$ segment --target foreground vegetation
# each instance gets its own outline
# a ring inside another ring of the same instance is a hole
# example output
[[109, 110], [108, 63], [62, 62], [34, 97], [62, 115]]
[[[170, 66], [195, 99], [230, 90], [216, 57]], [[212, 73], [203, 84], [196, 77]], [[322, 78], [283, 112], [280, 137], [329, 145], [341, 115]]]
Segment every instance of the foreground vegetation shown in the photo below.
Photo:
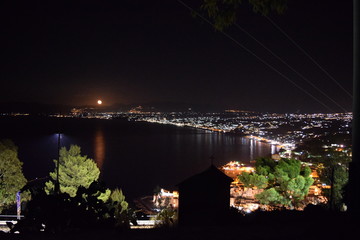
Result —
[[[59, 156], [59, 178], [57, 176], [58, 161], [54, 159], [54, 169], [46, 180], [26, 184], [26, 180], [22, 173], [22, 164], [17, 156], [17, 149], [13, 142], [2, 140], [0, 144], [0, 211], [15, 205], [15, 194], [20, 190], [24, 195], [28, 191], [29, 197], [25, 198], [26, 206], [24, 212], [24, 218], [15, 225], [10, 226], [11, 232], [30, 233], [37, 233], [41, 232], [53, 234], [90, 231], [95, 228], [99, 230], [120, 230], [129, 229], [131, 224], [137, 225], [135, 211], [130, 208], [121, 189], [110, 190], [99, 179], [100, 172], [95, 162], [91, 159], [82, 155], [80, 147], [71, 145], [69, 149], [61, 148]], [[299, 215], [294, 211], [284, 211], [284, 209], [295, 209], [299, 207], [308, 192], [313, 180], [310, 176], [310, 169], [302, 165], [299, 160], [291, 159], [282, 159], [278, 162], [268, 158], [258, 158], [255, 165], [256, 169], [255, 173], [243, 173], [239, 178], [246, 188], [258, 188], [264, 190], [255, 196], [260, 203], [270, 205], [279, 210], [270, 213], [256, 212], [248, 216], [243, 216], [234, 209], [229, 211], [228, 219], [224, 219], [223, 224], [230, 224], [251, 223], [255, 216], [258, 221], [269, 218], [274, 219], [283, 216], [288, 219]], [[323, 165], [321, 176], [332, 185], [332, 191], [328, 195], [333, 197], [332, 205], [336, 206], [343, 202], [343, 193], [347, 178], [347, 166], [348, 158], [344, 158], [342, 153], [327, 151], [323, 158], [318, 159]], [[176, 227], [177, 215], [175, 209], [163, 208], [155, 218], [158, 228]], [[305, 217], [308, 213], [317, 214], [323, 210], [315, 210], [311, 206], [303, 212]], [[59, 180], [59, 192], [54, 188]]]
[[19, 190], [24, 187], [27, 181], [24, 176], [22, 172], [22, 162], [18, 158], [18, 150], [14, 143], [10, 140], [0, 140], [0, 214], [5, 208], [9, 207], [15, 203], [16, 199], [16, 195]]
[[[26, 200], [26, 206], [24, 212], [24, 219], [20, 220], [15, 226], [11, 225], [11, 232], [29, 233], [33, 233], [42, 231], [51, 233], [55, 233], [73, 231], [81, 229], [101, 228], [122, 229], [129, 228], [131, 222], [136, 225], [136, 219], [134, 211], [130, 208], [121, 189], [109, 190], [99, 179], [100, 171], [93, 160], [81, 155], [81, 151], [79, 146], [72, 145], [69, 149], [63, 148], [60, 151], [60, 156], [59, 161], [54, 159], [54, 171], [50, 175], [47, 181], [38, 180], [30, 182], [26, 185], [26, 180], [22, 173], [21, 166], [22, 164], [17, 157], [17, 149], [11, 141], [0, 141], [0, 156], [1, 160], [0, 171], [1, 175], [0, 182], [0, 206], [4, 208], [15, 204], [15, 196], [18, 191], [25, 192], [29, 192], [30, 197]], [[59, 189], [54, 188], [59, 182]], [[57, 167], [59, 167], [59, 174], [57, 177]]]

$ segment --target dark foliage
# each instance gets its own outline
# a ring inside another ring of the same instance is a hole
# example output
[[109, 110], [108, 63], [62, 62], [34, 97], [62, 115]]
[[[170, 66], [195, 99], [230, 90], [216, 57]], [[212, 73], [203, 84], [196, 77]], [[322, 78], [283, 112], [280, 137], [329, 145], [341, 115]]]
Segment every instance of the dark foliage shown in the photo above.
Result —
[[[243, 1], [241, 0], [203, 0], [202, 9], [207, 12], [207, 14], [214, 23], [215, 28], [221, 31], [225, 28], [235, 23], [236, 23], [238, 12], [240, 6]], [[270, 12], [274, 11], [280, 14], [284, 12], [287, 6], [287, 0], [248, 0], [249, 4], [253, 7], [254, 12], [262, 13], [260, 14], [264, 15], [268, 15]]]
[[36, 192], [31, 201], [27, 205], [24, 215], [26, 216], [21, 220], [11, 229], [11, 232], [19, 231], [21, 233], [38, 233], [41, 231], [48, 233], [53, 233], [72, 232], [95, 229], [116, 229], [116, 222], [114, 203], [105, 203], [97, 197], [106, 191], [104, 184], [97, 182], [93, 182], [88, 189], [81, 187], [78, 190], [75, 197], [71, 197], [65, 193], [53, 195], [47, 195], [44, 190]]

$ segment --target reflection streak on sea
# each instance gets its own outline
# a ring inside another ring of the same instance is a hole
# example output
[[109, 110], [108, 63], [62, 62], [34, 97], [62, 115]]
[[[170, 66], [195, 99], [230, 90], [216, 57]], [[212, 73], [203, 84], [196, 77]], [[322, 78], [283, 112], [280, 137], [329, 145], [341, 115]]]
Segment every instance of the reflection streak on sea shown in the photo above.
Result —
[[104, 135], [102, 129], [98, 128], [95, 133], [94, 142], [94, 150], [95, 160], [100, 170], [102, 170], [102, 168], [105, 158], [105, 145], [106, 147]]

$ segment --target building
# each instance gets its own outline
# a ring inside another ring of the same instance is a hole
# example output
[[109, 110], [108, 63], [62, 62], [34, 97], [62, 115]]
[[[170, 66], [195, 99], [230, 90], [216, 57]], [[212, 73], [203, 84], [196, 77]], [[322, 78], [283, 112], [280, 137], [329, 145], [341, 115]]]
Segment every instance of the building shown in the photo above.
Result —
[[158, 208], [165, 208], [169, 207], [173, 209], [177, 209], [178, 207], [178, 199], [179, 195], [177, 191], [169, 191], [162, 188], [161, 188], [159, 192], [153, 195], [153, 201], [154, 205]]
[[179, 202], [178, 215], [179, 225], [183, 226], [200, 225], [217, 225], [225, 222], [226, 217], [229, 212], [230, 194], [230, 185], [233, 180], [213, 165], [211, 165], [208, 169], [200, 173], [190, 177], [177, 185], [179, 192]]

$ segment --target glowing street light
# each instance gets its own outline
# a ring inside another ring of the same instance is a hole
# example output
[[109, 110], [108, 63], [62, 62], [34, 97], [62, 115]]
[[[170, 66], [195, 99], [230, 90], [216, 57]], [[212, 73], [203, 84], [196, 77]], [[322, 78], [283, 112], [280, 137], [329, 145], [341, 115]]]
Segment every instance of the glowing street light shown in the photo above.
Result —
[[99, 99], [97, 102], [98, 105], [101, 105], [102, 104], [102, 100]]

